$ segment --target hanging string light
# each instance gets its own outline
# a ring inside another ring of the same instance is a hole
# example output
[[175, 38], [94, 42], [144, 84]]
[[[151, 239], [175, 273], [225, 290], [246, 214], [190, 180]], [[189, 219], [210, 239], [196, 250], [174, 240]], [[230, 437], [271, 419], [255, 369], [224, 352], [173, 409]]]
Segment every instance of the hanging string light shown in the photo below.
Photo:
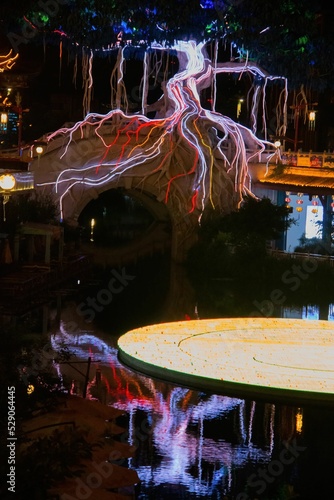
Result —
[[319, 196], [315, 195], [313, 196], [312, 197], [312, 202], [311, 202], [313, 206], [318, 206], [319, 204], [318, 197]]

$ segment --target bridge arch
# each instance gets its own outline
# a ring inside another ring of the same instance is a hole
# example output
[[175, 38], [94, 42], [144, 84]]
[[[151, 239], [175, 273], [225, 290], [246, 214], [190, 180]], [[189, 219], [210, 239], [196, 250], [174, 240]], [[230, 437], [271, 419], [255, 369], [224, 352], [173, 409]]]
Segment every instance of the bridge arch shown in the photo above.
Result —
[[[61, 218], [74, 227], [78, 225], [79, 216], [87, 205], [106, 191], [113, 189], [121, 188], [128, 192], [130, 196], [140, 201], [153, 216], [156, 221], [168, 224], [171, 230], [171, 257], [176, 262], [184, 262], [188, 251], [197, 240], [198, 212], [186, 213], [182, 210], [180, 198], [171, 196], [166, 203], [166, 187], [169, 179], [161, 178], [158, 171], [155, 175], [149, 172], [152, 166], [143, 164], [140, 168], [149, 170], [147, 175], [126, 175], [111, 177], [105, 182], [99, 181], [110, 174], [110, 165], [99, 164], [100, 159], [105, 155], [105, 148], [96, 137], [78, 138], [66, 148], [64, 140], [58, 138], [47, 143], [46, 151], [41, 155], [32, 157], [30, 164], [30, 170], [34, 172], [36, 192], [51, 194], [61, 211]], [[180, 197], [182, 197], [182, 188], [178, 186]], [[119, 151], [114, 153], [117, 158]], [[190, 188], [185, 184], [185, 190]]]

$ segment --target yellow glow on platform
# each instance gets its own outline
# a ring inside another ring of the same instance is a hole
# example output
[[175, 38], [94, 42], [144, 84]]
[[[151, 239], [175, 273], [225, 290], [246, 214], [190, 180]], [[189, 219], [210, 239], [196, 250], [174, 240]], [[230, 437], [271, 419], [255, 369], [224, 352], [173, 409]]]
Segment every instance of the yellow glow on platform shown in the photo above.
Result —
[[186, 321], [152, 325], [133, 330], [120, 337], [118, 344], [121, 361], [149, 374], [187, 384], [205, 386], [213, 390], [231, 388], [248, 391], [249, 389], [268, 394], [272, 393], [318, 400], [334, 401], [334, 323], [326, 321], [296, 320], [273, 318], [229, 318]]

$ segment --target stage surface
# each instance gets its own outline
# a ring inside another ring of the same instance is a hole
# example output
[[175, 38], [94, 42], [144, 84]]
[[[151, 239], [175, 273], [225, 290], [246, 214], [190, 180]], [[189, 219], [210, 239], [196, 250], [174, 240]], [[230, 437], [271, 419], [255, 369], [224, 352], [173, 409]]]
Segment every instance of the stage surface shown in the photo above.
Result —
[[129, 331], [119, 338], [118, 345], [120, 361], [138, 371], [154, 377], [203, 391], [235, 396], [281, 400], [296, 404], [309, 403], [334, 404], [334, 322], [311, 320], [268, 318], [228, 318], [195, 320], [156, 324]]

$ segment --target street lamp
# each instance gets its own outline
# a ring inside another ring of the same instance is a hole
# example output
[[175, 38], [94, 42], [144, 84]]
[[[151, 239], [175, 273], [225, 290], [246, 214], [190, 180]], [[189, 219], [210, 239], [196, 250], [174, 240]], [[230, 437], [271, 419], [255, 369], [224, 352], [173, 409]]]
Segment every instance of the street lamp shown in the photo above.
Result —
[[16, 182], [15, 176], [9, 173], [5, 173], [1, 175], [0, 176], [0, 188], [4, 191], [3, 194], [3, 220], [5, 223], [6, 219], [6, 212], [5, 207], [9, 200], [10, 196], [10, 192], [15, 188]]
[[34, 147], [35, 153], [39, 156], [40, 156], [44, 153], [47, 146], [47, 143], [42, 141], [37, 141], [34, 143]]
[[16, 181], [15, 177], [11, 174], [9, 173], [5, 173], [0, 176], [0, 188], [4, 190], [11, 190], [15, 187]]

